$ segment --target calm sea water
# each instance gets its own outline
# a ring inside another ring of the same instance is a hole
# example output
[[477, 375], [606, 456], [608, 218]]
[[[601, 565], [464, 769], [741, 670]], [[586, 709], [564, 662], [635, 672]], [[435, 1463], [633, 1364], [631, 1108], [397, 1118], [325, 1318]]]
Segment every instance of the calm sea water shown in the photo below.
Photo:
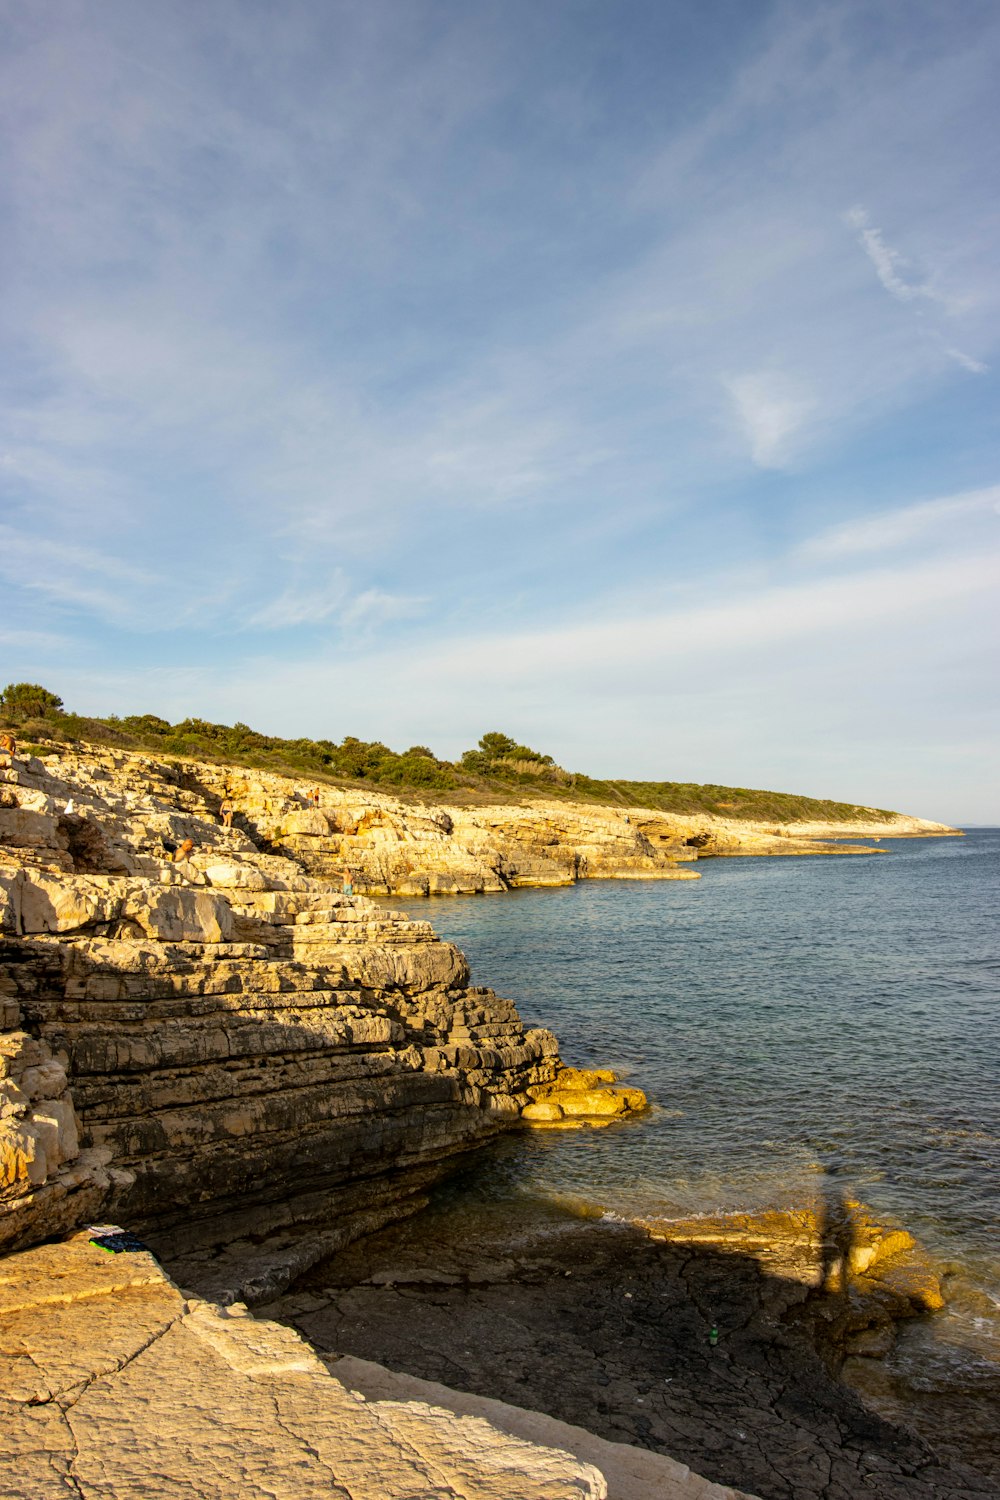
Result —
[[567, 1063], [611, 1066], [646, 1091], [655, 1108], [642, 1120], [601, 1131], [540, 1132], [505, 1143], [483, 1167], [486, 1192], [596, 1207], [627, 1218], [799, 1204], [815, 1193], [819, 1173], [834, 1173], [840, 1190], [910, 1229], [949, 1272], [949, 1311], [902, 1343], [896, 1360], [914, 1377], [948, 1384], [995, 1380], [1000, 1359], [1000, 856], [1000, 830], [973, 830], [963, 839], [882, 841], [883, 855], [701, 861], [699, 882], [598, 882], [498, 896], [390, 902], [424, 919], [466, 951], [475, 980], [516, 999], [523, 1017], [555, 1030]]

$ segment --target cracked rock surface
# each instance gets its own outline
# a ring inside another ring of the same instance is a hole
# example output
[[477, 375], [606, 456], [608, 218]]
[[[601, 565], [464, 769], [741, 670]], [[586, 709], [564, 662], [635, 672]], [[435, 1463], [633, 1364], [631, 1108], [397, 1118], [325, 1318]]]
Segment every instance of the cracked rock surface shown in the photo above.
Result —
[[222, 1309], [184, 1295], [166, 1279], [150, 1253], [107, 1254], [81, 1233], [70, 1240], [9, 1256], [0, 1266], [0, 1497], [17, 1500], [270, 1500], [512, 1500], [606, 1500], [608, 1489], [599, 1468], [558, 1448], [512, 1436], [478, 1416], [463, 1416], [418, 1400], [367, 1400], [343, 1386], [298, 1336], [285, 1326], [255, 1320], [241, 1307]]

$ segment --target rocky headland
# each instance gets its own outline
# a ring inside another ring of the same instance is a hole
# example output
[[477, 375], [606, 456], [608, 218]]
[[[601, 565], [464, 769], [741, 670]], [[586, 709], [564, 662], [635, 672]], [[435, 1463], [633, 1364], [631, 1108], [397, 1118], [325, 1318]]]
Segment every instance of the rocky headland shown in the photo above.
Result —
[[[464, 957], [428, 926], [375, 904], [369, 894], [494, 891], [592, 878], [692, 878], [691, 860], [799, 837], [742, 828], [737, 849], [721, 824], [580, 806], [416, 807], [386, 796], [232, 768], [76, 745], [0, 769], [0, 1254], [0, 1401], [18, 1477], [0, 1477], [0, 1495], [101, 1495], [101, 1449], [145, 1495], [190, 1494], [190, 1476], [163, 1480], [163, 1448], [191, 1443], [206, 1496], [327, 1494], [333, 1481], [348, 1495], [580, 1496], [722, 1496], [715, 1486], [762, 1473], [761, 1495], [813, 1495], [780, 1479], [783, 1460], [746, 1468], [724, 1429], [702, 1443], [621, 1421], [617, 1396], [605, 1421], [585, 1340], [581, 1368], [512, 1380], [497, 1367], [483, 1366], [453, 1382], [519, 1410], [471, 1415], [539, 1450], [560, 1452], [556, 1469], [524, 1468], [522, 1450], [489, 1460], [503, 1477], [490, 1489], [468, 1454], [480, 1441], [455, 1424], [426, 1433], [405, 1406], [444, 1407], [418, 1388], [386, 1395], [369, 1369], [335, 1371], [340, 1354], [372, 1355], [346, 1327], [337, 1347], [328, 1322], [300, 1326], [325, 1352], [326, 1364], [290, 1333], [243, 1316], [237, 1304], [262, 1304], [316, 1276], [313, 1313], [330, 1306], [320, 1266], [387, 1290], [406, 1277], [363, 1274], [350, 1246], [395, 1234], [461, 1162], [511, 1128], [591, 1128], [643, 1111], [645, 1099], [606, 1073], [565, 1068], [552, 1033], [524, 1023], [513, 1002], [471, 983]], [[726, 1263], [762, 1317], [790, 1327], [805, 1299], [840, 1297], [829, 1347], [864, 1358], [897, 1318], [933, 1306], [933, 1278], [910, 1252], [855, 1216], [849, 1242], [835, 1254], [822, 1229], [804, 1236], [822, 1277], [785, 1276], [724, 1225]], [[568, 1313], [566, 1267], [578, 1275], [583, 1321], [606, 1298], [625, 1299], [615, 1237], [561, 1244], [551, 1277], [532, 1259], [490, 1279], [481, 1252], [463, 1269], [439, 1265], [456, 1339], [464, 1306], [496, 1320], [513, 1286], [561, 1278], [548, 1322], [536, 1297], [531, 1314], [537, 1338]], [[988, 1494], [975, 1479], [950, 1477], [923, 1448], [900, 1457], [882, 1429], [861, 1427], [878, 1460], [857, 1469], [869, 1494], [901, 1496], [901, 1474], [934, 1470], [938, 1490], [916, 1487], [907, 1494]], [[183, 1367], [200, 1369], [209, 1392], [238, 1376], [252, 1383], [218, 1407], [257, 1431], [259, 1454], [232, 1478], [232, 1444], [204, 1429], [204, 1407], [188, 1393], [171, 1422], [157, 1414], [184, 1391]], [[101, 1219], [124, 1225], [150, 1242], [171, 1278], [141, 1254], [101, 1259], [85, 1226]], [[366, 1489], [343, 1455], [389, 1424], [383, 1487]], [[650, 1278], [667, 1277], [670, 1233], [652, 1225], [629, 1232]], [[387, 1358], [415, 1378], [441, 1379], [448, 1362], [417, 1368], [387, 1345]], [[818, 1360], [816, 1324], [781, 1378], [794, 1380], [796, 1360]], [[707, 1267], [719, 1248], [689, 1238], [682, 1257]], [[268, 1488], [262, 1477], [279, 1448], [289, 1477]], [[413, 1307], [385, 1298], [401, 1338]], [[830, 1468], [823, 1500], [852, 1493]], [[373, 1423], [355, 1410], [364, 1395], [385, 1408]], [[499, 1288], [493, 1300], [465, 1302], [481, 1280]], [[896, 835], [950, 831], [907, 819]], [[775, 1312], [772, 1281], [798, 1288]], [[304, 1311], [294, 1300], [275, 1308], [287, 1322]], [[754, 1385], [740, 1400], [774, 1402]], [[236, 804], [232, 827], [220, 814], [225, 798]], [[684, 1313], [685, 1340], [703, 1333]], [[704, 1460], [705, 1481], [684, 1467]]]

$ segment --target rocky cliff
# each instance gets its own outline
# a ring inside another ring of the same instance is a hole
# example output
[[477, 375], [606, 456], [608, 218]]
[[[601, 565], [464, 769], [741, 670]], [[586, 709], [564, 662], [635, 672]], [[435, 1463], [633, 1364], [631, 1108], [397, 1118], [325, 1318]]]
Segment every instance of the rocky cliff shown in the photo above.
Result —
[[201, 788], [220, 800], [228, 794], [238, 806], [237, 822], [276, 851], [291, 857], [312, 875], [334, 877], [346, 871], [356, 887], [372, 894], [422, 895], [497, 892], [519, 887], [569, 885], [584, 879], [695, 879], [699, 872], [689, 867], [696, 859], [716, 856], [872, 853], [871, 847], [847, 840], [955, 834], [948, 826], [904, 816], [851, 823], [773, 825], [707, 815], [685, 815], [554, 801], [476, 806], [415, 805], [378, 792], [322, 786], [317, 804], [310, 801], [310, 789], [287, 778], [232, 768], [198, 767]]
[[[255, 1259], [264, 1284], [276, 1285], [302, 1265], [423, 1202], [425, 1191], [460, 1155], [514, 1122], [544, 1093], [540, 1123], [561, 1118], [557, 1046], [550, 1032], [525, 1027], [512, 1002], [471, 984], [464, 957], [429, 928], [305, 873], [299, 860], [270, 852], [280, 824], [328, 817], [291, 784], [262, 777], [254, 801], [243, 788], [243, 828], [222, 827], [205, 768], [100, 752], [18, 761], [0, 786], [0, 1248], [15, 1248], [103, 1214], [156, 1234], [158, 1246], [175, 1256], [249, 1240], [267, 1245]], [[624, 1112], [644, 1101], [599, 1079], [592, 1109], [584, 1101], [573, 1121]]]

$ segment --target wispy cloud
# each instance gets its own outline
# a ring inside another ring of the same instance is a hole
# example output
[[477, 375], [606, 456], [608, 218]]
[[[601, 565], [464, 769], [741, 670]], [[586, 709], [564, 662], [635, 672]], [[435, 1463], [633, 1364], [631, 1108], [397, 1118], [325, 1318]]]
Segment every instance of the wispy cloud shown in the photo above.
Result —
[[551, 630], [513, 635], [502, 642], [468, 641], [445, 647], [436, 655], [435, 668], [453, 680], [462, 680], [469, 671], [511, 685], [566, 673], [580, 679], [613, 671], [634, 681], [651, 671], [688, 660], [709, 658], [722, 652], [736, 657], [810, 636], [831, 635], [840, 638], [869, 631], [874, 624], [930, 612], [956, 598], [1000, 588], [1000, 550], [986, 555], [965, 556], [909, 568], [872, 570], [847, 577], [761, 590], [741, 598], [661, 613], [651, 613]]
[[263, 630], [277, 630], [324, 623], [342, 610], [348, 586], [343, 574], [333, 573], [320, 589], [290, 588], [264, 603], [251, 608], [246, 612], [243, 622], [244, 628]]
[[868, 552], [891, 551], [912, 542], [928, 538], [949, 541], [953, 538], [956, 524], [968, 518], [995, 516], [1000, 508], [1000, 484], [984, 488], [922, 502], [894, 510], [861, 517], [810, 539], [795, 550], [797, 558], [804, 561], [827, 561]]
[[945, 351], [948, 356], [970, 372], [977, 374], [985, 374], [989, 372], [990, 366], [985, 362], [978, 360], [955, 348], [949, 346]]
[[[947, 294], [937, 287], [932, 276], [917, 277], [913, 273], [913, 267], [902, 253], [887, 243], [881, 229], [872, 225], [867, 210], [858, 204], [844, 215], [845, 222], [857, 232], [858, 241], [874, 267], [878, 279], [887, 292], [899, 302], [911, 304], [921, 302], [933, 304], [944, 321], [962, 310], [962, 300], [953, 293]], [[988, 374], [988, 364], [949, 344], [943, 323], [939, 327], [930, 326], [925, 329], [926, 335], [946, 357], [973, 374]]]
[[[0, 627], [0, 647], [12, 654], [17, 653], [19, 658], [55, 655], [65, 657], [79, 654], [81, 643], [75, 637], [46, 632]], [[0, 667], [0, 676], [4, 676], [4, 670]]]
[[281, 630], [334, 623], [348, 635], [370, 632], [385, 624], [417, 615], [426, 606], [427, 598], [395, 594], [373, 586], [353, 593], [345, 572], [338, 569], [329, 574], [320, 587], [291, 587], [267, 602], [249, 609], [244, 615], [241, 628], [262, 631]]
[[904, 302], [922, 298], [937, 302], [945, 302], [945, 298], [927, 281], [908, 280], [905, 273], [909, 263], [901, 253], [886, 243], [881, 229], [871, 225], [867, 210], [861, 206], [854, 206], [845, 216], [845, 221], [857, 231], [858, 240], [871, 262], [882, 285], [891, 295]]
[[113, 555], [91, 547], [73, 545], [18, 531], [6, 525], [0, 525], [0, 575], [6, 583], [49, 598], [61, 613], [74, 611], [115, 624], [127, 624], [140, 629], [150, 624], [149, 595], [162, 583], [152, 570], [127, 563]]
[[[600, 690], [610, 701], [636, 662], [686, 694], [685, 726], [708, 723], [727, 638], [771, 631], [754, 668], [774, 686], [797, 650], [794, 612], [815, 623], [818, 597], [860, 619], [906, 593], [898, 578], [846, 585], [859, 560], [907, 561], [955, 582], [960, 558], [991, 551], [987, 517], [947, 490], [994, 481], [983, 417], [1000, 329], [992, 149], [1000, 13], [917, 4], [900, 32], [862, 3], [738, 6], [723, 38], [704, 7], [691, 9], [690, 46], [666, 45], [669, 8], [627, 3], [629, 48], [611, 49], [601, 10], [571, 4], [444, 7], [427, 0], [289, 0], [285, 7], [108, 4], [13, 8], [0, 62], [0, 205], [8, 294], [0, 306], [0, 511], [12, 533], [0, 559], [7, 614], [27, 633], [60, 635], [70, 618], [82, 649], [135, 664], [135, 693], [170, 692], [182, 712], [255, 719], [254, 694], [311, 718], [317, 702], [292, 670], [303, 660], [357, 710], [345, 733], [412, 716], [406, 737], [437, 743], [433, 725], [467, 712], [447, 681], [426, 708], [414, 686], [426, 664], [458, 673], [514, 712], [587, 722], [586, 663], [558, 632], [604, 652]], [[954, 662], [979, 649], [963, 630], [960, 591], [933, 618]], [[677, 580], [693, 580], [740, 610], [713, 620], [680, 606]], [[831, 616], [822, 633], [829, 673], [854, 649]], [[798, 592], [782, 611], [768, 591], [775, 577]], [[700, 684], [700, 639], [720, 642]], [[945, 495], [892, 511], [897, 496]], [[87, 692], [112, 682], [94, 666]], [[213, 672], [186, 671], [210, 651]]]
[[426, 597], [394, 595], [378, 588], [370, 588], [357, 595], [342, 612], [342, 622], [347, 628], [355, 630], [370, 630], [382, 625], [417, 616], [424, 611], [430, 601]]

